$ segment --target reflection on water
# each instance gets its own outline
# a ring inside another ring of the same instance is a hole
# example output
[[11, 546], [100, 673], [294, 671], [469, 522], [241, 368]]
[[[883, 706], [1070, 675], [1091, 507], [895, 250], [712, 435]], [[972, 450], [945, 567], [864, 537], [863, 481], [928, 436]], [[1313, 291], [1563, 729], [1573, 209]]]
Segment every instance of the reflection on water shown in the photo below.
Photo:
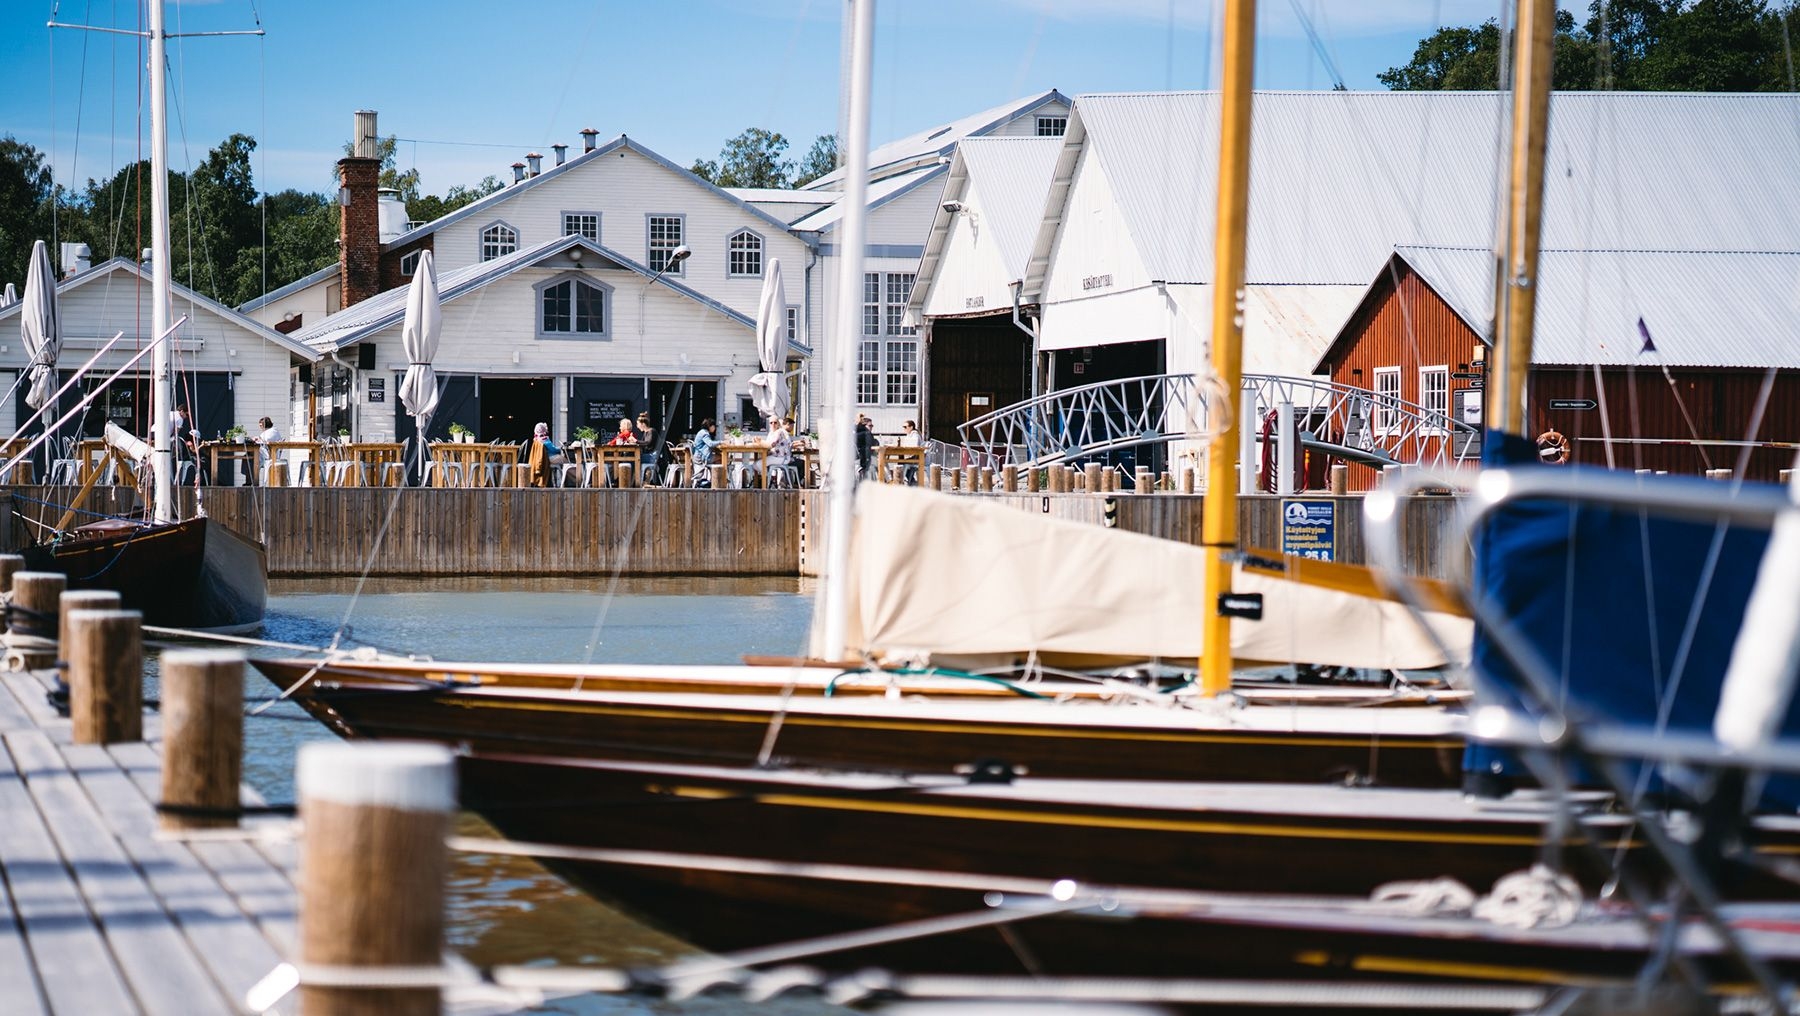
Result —
[[[692, 578], [606, 579], [370, 579], [354, 597], [354, 579], [273, 581], [263, 639], [322, 647], [347, 623], [346, 643], [449, 660], [553, 662], [736, 663], [743, 654], [795, 655], [802, 651], [812, 610], [812, 582], [790, 578]], [[694, 951], [692, 947], [583, 896], [529, 859], [501, 855], [455, 854], [448, 887], [450, 945], [476, 964], [573, 964], [635, 967], [665, 963]], [[292, 801], [293, 759], [301, 743], [334, 737], [296, 706], [279, 702], [246, 722], [245, 778], [271, 801]], [[692, 1015], [742, 1011], [743, 1004], [722, 999], [678, 1005], [586, 996], [558, 1001], [540, 1012], [617, 1016], [677, 1012]], [[802, 1015], [840, 1011], [811, 1003], [787, 1003], [755, 1010]], [[274, 689], [253, 672], [246, 679], [246, 700], [268, 699]], [[474, 837], [496, 835], [479, 817], [463, 815], [457, 831]], [[146, 697], [159, 697], [155, 652], [147, 662]], [[252, 655], [283, 655], [259, 648]]]

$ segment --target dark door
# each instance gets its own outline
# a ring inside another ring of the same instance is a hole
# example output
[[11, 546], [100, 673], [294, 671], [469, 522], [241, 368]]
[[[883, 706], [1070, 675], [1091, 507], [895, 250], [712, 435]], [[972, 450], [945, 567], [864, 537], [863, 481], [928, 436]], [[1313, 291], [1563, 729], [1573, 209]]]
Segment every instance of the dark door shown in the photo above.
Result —
[[[480, 419], [475, 376], [439, 374], [438, 379], [440, 398], [429, 422], [428, 441], [448, 440], [450, 424], [459, 423], [473, 432], [477, 431]], [[393, 381], [396, 440], [404, 442], [417, 436], [416, 421], [406, 411], [403, 403], [398, 396], [398, 389], [405, 374], [399, 373]]]
[[609, 440], [617, 431], [620, 418], [634, 418], [647, 408], [646, 380], [640, 377], [620, 378], [580, 377], [571, 379], [571, 394], [567, 408], [566, 435], [572, 439], [577, 428], [585, 426], [596, 430], [601, 441]]
[[536, 423], [549, 421], [552, 409], [552, 378], [519, 378], [483, 377], [480, 404], [480, 426], [476, 428], [478, 439], [485, 442], [519, 442], [531, 438]]
[[704, 419], [717, 419], [718, 382], [709, 379], [686, 381], [654, 380], [650, 382], [650, 412], [653, 424], [671, 441], [678, 442], [690, 436]]
[[234, 380], [228, 373], [188, 373], [176, 375], [176, 404], [189, 404], [195, 434], [202, 439], [215, 439], [221, 437], [236, 424], [235, 415]]

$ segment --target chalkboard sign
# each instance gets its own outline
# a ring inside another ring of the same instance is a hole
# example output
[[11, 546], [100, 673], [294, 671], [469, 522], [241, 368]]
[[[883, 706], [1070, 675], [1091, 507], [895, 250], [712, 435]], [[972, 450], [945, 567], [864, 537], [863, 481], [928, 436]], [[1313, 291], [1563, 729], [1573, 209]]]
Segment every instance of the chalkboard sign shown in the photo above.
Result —
[[631, 416], [632, 402], [620, 400], [588, 400], [586, 404], [586, 421], [590, 424], [614, 421]]

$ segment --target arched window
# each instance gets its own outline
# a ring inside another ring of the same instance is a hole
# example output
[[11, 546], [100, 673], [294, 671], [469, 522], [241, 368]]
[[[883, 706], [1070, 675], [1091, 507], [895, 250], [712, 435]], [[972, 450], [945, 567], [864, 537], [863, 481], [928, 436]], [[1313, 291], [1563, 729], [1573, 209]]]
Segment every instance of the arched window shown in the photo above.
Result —
[[728, 275], [732, 277], [760, 277], [763, 273], [763, 238], [756, 233], [746, 229], [732, 234], [728, 241]]
[[609, 334], [609, 313], [610, 289], [586, 276], [578, 274], [566, 274], [538, 285], [538, 336], [546, 338], [606, 338]]
[[484, 262], [514, 253], [518, 248], [518, 231], [503, 222], [496, 222], [483, 229], [480, 235], [479, 259]]

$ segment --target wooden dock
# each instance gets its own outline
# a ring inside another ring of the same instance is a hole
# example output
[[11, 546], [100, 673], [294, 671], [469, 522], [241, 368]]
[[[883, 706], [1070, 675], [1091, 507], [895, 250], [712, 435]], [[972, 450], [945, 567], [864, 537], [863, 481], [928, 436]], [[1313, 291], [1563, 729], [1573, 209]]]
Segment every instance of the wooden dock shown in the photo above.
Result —
[[288, 954], [297, 932], [293, 842], [253, 838], [177, 842], [155, 838], [160, 776], [159, 725], [154, 714], [145, 715], [145, 742], [100, 746], [72, 744], [70, 721], [57, 716], [44, 697], [50, 676], [46, 673], [0, 674], [0, 905], [0, 1012], [12, 1016], [44, 1014], [181, 1014], [242, 1012], [246, 991]]

